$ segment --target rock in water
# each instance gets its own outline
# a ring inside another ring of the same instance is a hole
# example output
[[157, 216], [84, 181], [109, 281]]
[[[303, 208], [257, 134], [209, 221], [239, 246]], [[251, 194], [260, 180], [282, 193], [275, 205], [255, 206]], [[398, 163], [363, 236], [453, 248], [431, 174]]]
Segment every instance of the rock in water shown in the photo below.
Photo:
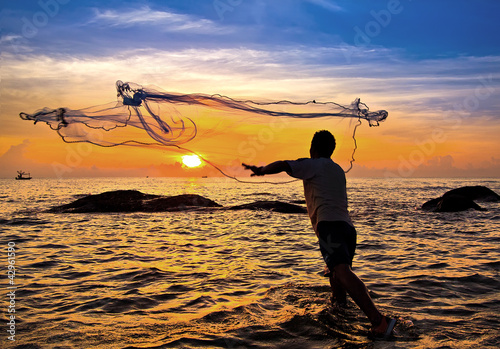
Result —
[[[201, 208], [218, 208], [223, 206], [207, 198], [194, 194], [186, 194], [175, 196], [168, 196], [145, 194], [136, 190], [117, 190], [99, 194], [84, 196], [68, 204], [53, 207], [46, 212], [53, 213], [98, 213], [121, 212], [155, 212], [178, 211], [189, 210]], [[265, 210], [283, 213], [307, 213], [306, 207], [278, 201], [258, 201], [252, 203], [230, 207], [227, 209], [234, 210]]]
[[144, 210], [142, 211], [149, 212], [177, 211], [195, 208], [204, 207], [221, 207], [223, 206], [209, 199], [196, 194], [184, 194], [182, 195], [166, 197], [161, 196], [147, 201], [143, 202]]
[[481, 186], [466, 186], [459, 188], [453, 189], [447, 192], [441, 197], [429, 200], [423, 204], [421, 208], [424, 210], [435, 212], [456, 212], [466, 210], [472, 208], [472, 209], [484, 211], [485, 209], [476, 204], [474, 200], [489, 202], [496, 202], [500, 201], [500, 196], [487, 187]]
[[492, 202], [496, 202], [500, 201], [500, 196], [490, 189], [484, 186], [467, 186], [459, 188], [453, 189], [445, 193], [443, 196], [461, 196], [477, 201]]
[[115, 212], [151, 212], [174, 211], [180, 211], [200, 207], [220, 207], [222, 206], [211, 200], [195, 194], [187, 194], [175, 196], [166, 196], [147, 194], [134, 190], [117, 190], [94, 195], [90, 195], [76, 200], [71, 203], [51, 208], [47, 212], [56, 213], [66, 213]]
[[471, 208], [477, 210], [482, 211], [487, 210], [481, 207], [472, 200], [466, 197], [458, 195], [448, 195], [442, 197], [437, 204], [436, 208], [433, 212], [457, 212], [466, 210]]
[[231, 210], [266, 210], [283, 213], [307, 213], [307, 209], [305, 207], [293, 204], [277, 201], [259, 201], [251, 203], [239, 205], [228, 208]]

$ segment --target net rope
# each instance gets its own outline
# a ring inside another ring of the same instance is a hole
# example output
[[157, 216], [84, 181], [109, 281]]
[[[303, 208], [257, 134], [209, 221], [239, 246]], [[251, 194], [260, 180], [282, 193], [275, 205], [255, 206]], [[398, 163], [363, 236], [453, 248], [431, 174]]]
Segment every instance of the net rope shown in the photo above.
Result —
[[[182, 145], [194, 139], [198, 133], [198, 126], [192, 118], [178, 112], [177, 108], [191, 107], [205, 108], [228, 114], [240, 113], [249, 117], [260, 116], [278, 118], [312, 119], [317, 118], [356, 118], [357, 122], [352, 133], [354, 147], [346, 174], [352, 169], [357, 149], [356, 132], [363, 120], [368, 121], [369, 126], [377, 126], [388, 117], [386, 110], [370, 111], [367, 105], [358, 98], [347, 106], [332, 102], [316, 102], [316, 100], [305, 102], [296, 102], [285, 100], [274, 102], [262, 102], [250, 100], [240, 100], [217, 94], [210, 95], [198, 93], [188, 94], [165, 92], [152, 88], [146, 88], [134, 83], [117, 81], [116, 86], [118, 101], [74, 111], [68, 108], [44, 108], [32, 114], [21, 112], [20, 117], [24, 120], [46, 123], [52, 130], [56, 131], [63, 141], [67, 143], [87, 142], [102, 147], [112, 147], [120, 145], [173, 147], [180, 151], [196, 155], [224, 176], [243, 183], [266, 183], [281, 184], [293, 182], [246, 181], [226, 173], [217, 165], [200, 154]], [[127, 139], [119, 131], [127, 128], [141, 131], [137, 138]], [[101, 131], [106, 131], [107, 136], [103, 137]]]

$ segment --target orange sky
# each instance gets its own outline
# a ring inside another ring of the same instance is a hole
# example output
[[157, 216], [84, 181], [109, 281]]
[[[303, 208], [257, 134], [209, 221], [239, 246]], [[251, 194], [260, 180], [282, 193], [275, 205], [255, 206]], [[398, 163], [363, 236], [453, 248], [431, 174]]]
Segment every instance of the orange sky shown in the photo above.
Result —
[[[108, 2], [63, 2], [50, 14], [43, 2], [6, 2], [0, 17], [2, 28], [0, 37], [0, 177], [12, 179], [18, 169], [30, 172], [34, 177], [113, 176], [194, 176], [219, 174], [211, 165], [195, 171], [181, 168], [179, 151], [128, 147], [104, 148], [82, 144], [66, 144], [46, 125], [20, 120], [19, 112], [32, 113], [44, 107], [81, 109], [117, 101], [115, 81], [134, 82], [146, 87], [155, 86], [165, 92], [219, 94], [234, 98], [260, 101], [331, 102], [348, 105], [358, 97], [373, 110], [388, 110], [389, 118], [378, 127], [368, 127], [366, 122], [358, 129], [356, 163], [348, 176], [391, 177], [498, 177], [500, 173], [500, 56], [497, 36], [490, 34], [498, 32], [495, 1], [459, 6], [439, 5], [447, 11], [436, 10], [436, 3], [408, 1], [389, 8], [386, 0], [363, 5], [354, 2], [290, 1], [285, 5], [278, 1], [240, 1], [222, 11], [211, 2], [163, 1], [125, 2], [117, 7]], [[192, 117], [198, 126], [198, 136], [183, 146], [199, 153], [231, 174], [238, 174], [241, 161], [263, 164], [278, 159], [292, 159], [307, 156], [311, 137], [317, 129], [329, 129], [338, 139], [339, 146], [333, 157], [346, 169], [353, 144], [349, 138], [353, 124], [335, 119], [287, 120], [277, 126], [272, 118], [248, 119], [242, 115], [190, 109], [179, 111], [183, 117]], [[378, 14], [389, 12], [393, 14], [382, 21]], [[47, 17], [46, 24], [36, 20]]]
[[[350, 175], [357, 176], [449, 176], [458, 177], [467, 174], [474, 176], [496, 176], [498, 167], [498, 159], [493, 158], [491, 146], [498, 142], [496, 128], [481, 128], [481, 138], [476, 136], [473, 124], [468, 135], [455, 125], [431, 127], [414, 120], [410, 122], [404, 119], [404, 115], [394, 112], [378, 127], [369, 127], [365, 121], [357, 133], [358, 150], [355, 157], [356, 161]], [[11, 177], [21, 168], [38, 177], [119, 176], [216, 176], [220, 175], [210, 164], [194, 170], [181, 165], [181, 156], [190, 153], [170, 148], [151, 148], [124, 146], [104, 148], [85, 143], [69, 144], [63, 142], [55, 132], [48, 130], [47, 126], [19, 120], [17, 127], [25, 131], [27, 135], [3, 137], [1, 147], [2, 177]], [[214, 124], [217, 117], [200, 122], [199, 136], [183, 146], [198, 153], [230, 175], [246, 176], [239, 166], [241, 162], [263, 164], [279, 159], [293, 159], [307, 156], [311, 137], [317, 129], [330, 129], [336, 136], [339, 146], [332, 157], [346, 169], [354, 145], [350, 137], [353, 127], [348, 121], [326, 120], [262, 120], [239, 124], [227, 119]]]
[[[95, 61], [70, 58], [45, 58], [33, 57], [20, 60], [13, 56], [5, 56], [2, 63], [12, 69], [4, 69], [1, 94], [2, 106], [0, 117], [2, 124], [0, 146], [0, 177], [11, 178], [19, 170], [29, 171], [35, 177], [110, 176], [182, 176], [221, 175], [213, 167], [207, 166], [197, 170], [181, 168], [179, 151], [128, 147], [102, 148], [85, 144], [66, 144], [46, 125], [21, 120], [17, 114], [22, 111], [31, 113], [43, 107], [78, 109], [116, 101], [115, 77], [154, 86], [171, 92], [221, 94], [244, 99], [310, 101], [333, 101], [347, 105], [358, 96], [373, 110], [385, 109], [389, 112], [389, 118], [378, 127], [371, 127], [364, 121], [357, 134], [358, 148], [355, 165], [349, 176], [402, 177], [497, 177], [500, 173], [499, 130], [491, 104], [499, 90], [494, 79], [489, 87], [476, 80], [467, 87], [459, 86], [440, 89], [432, 86], [426, 89], [402, 88], [406, 83], [400, 79], [388, 77], [375, 79], [361, 76], [356, 79], [332, 78], [338, 72], [325, 67], [325, 76], [286, 74], [289, 70], [301, 68], [283, 63], [263, 75], [242, 72], [237, 68], [224, 75], [213, 66], [209, 69], [201, 62], [186, 69], [168, 55], [157, 57], [147, 66], [138, 53], [123, 66], [111, 58]], [[311, 137], [317, 129], [329, 129], [338, 139], [339, 146], [333, 156], [345, 169], [354, 146], [350, 137], [353, 125], [349, 120], [327, 119], [306, 120], [261, 118], [249, 120], [241, 116], [208, 111], [190, 110], [199, 127], [198, 137], [183, 146], [199, 153], [232, 175], [247, 175], [239, 170], [240, 161], [261, 164], [280, 159], [293, 159], [307, 156]], [[183, 52], [194, 62], [200, 56], [213, 55], [215, 60], [234, 58], [235, 52], [216, 51], [204, 52]], [[479, 90], [478, 107], [459, 113], [451, 102], [469, 103]], [[164, 61], [161, 74], [149, 75], [145, 73], [160, 65]], [[437, 107], [428, 101], [438, 98], [451, 100]], [[243, 50], [238, 54], [256, 56], [255, 52]], [[141, 69], [131, 69], [140, 64]]]

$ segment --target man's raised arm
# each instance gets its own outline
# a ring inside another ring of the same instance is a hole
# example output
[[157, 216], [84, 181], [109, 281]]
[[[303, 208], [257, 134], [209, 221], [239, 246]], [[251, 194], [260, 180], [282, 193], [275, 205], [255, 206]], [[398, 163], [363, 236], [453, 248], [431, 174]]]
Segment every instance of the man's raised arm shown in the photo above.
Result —
[[245, 168], [246, 169], [250, 170], [253, 172], [250, 176], [261, 176], [270, 174], [274, 174], [282, 172], [285, 172], [290, 173], [291, 169], [289, 165], [286, 161], [277, 161], [264, 166], [259, 167], [252, 165], [242, 164]]

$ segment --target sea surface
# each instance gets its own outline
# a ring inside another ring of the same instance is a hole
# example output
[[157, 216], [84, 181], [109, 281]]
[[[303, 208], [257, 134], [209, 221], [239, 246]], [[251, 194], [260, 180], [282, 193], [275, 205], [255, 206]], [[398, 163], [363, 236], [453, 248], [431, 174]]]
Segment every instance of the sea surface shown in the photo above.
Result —
[[[244, 184], [220, 178], [141, 178], [35, 179], [30, 181], [0, 180], [1, 300], [0, 348], [348, 348], [498, 348], [500, 344], [500, 203], [478, 203], [488, 211], [468, 211], [457, 213], [431, 213], [418, 210], [422, 203], [451, 189], [467, 185], [485, 185], [500, 194], [500, 179], [348, 179], [348, 194], [351, 214], [358, 232], [358, 246], [353, 269], [366, 284], [381, 312], [400, 318], [396, 337], [388, 342], [368, 338], [369, 322], [351, 300], [346, 309], [331, 305], [328, 280], [321, 275], [324, 265], [307, 214], [286, 214], [267, 211], [230, 211], [221, 209], [159, 213], [54, 214], [43, 212], [52, 206], [68, 203], [84, 195], [119, 189], [134, 189], [151, 194], [173, 195], [195, 193], [227, 206], [263, 200], [295, 201], [303, 199], [302, 182], [283, 184]], [[8, 245], [15, 249], [15, 278], [8, 279]], [[8, 334], [10, 315], [15, 315], [15, 335]]]

